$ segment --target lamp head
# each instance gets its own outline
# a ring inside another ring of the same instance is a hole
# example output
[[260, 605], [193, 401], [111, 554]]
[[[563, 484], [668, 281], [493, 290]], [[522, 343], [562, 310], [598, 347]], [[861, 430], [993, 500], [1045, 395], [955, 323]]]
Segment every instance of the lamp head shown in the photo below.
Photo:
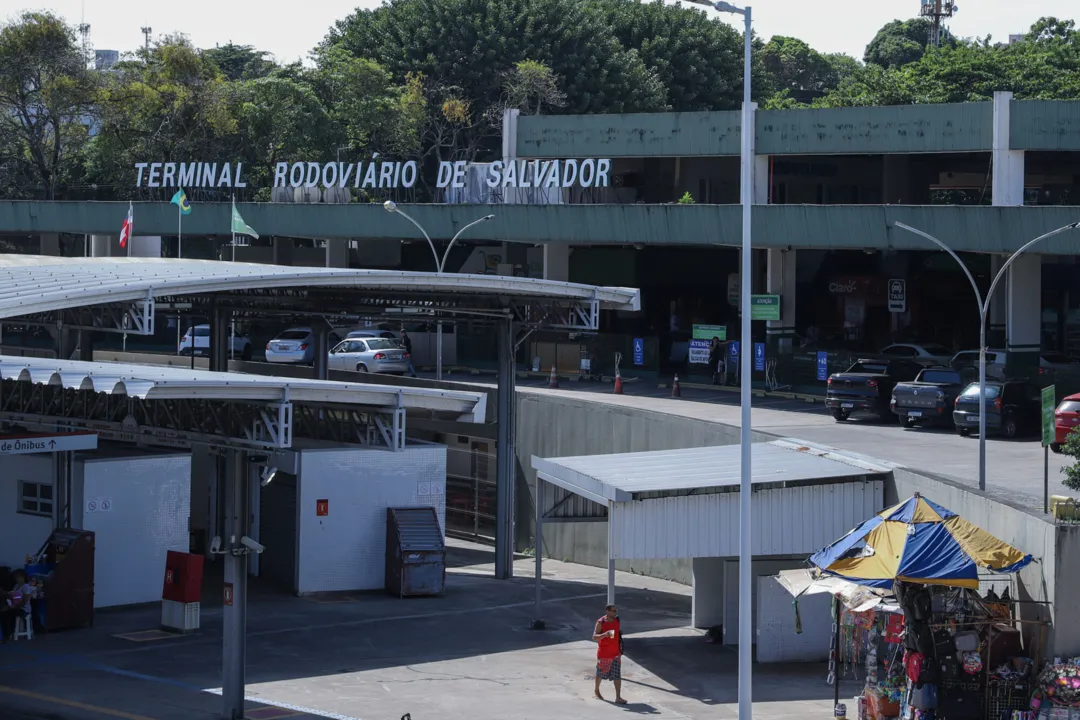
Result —
[[383, 205], [385, 210], [392, 213], [396, 212], [397, 208], [396, 203], [391, 200], [387, 200]]
[[722, 12], [738, 14], [745, 14], [743, 10], [734, 6], [731, 3], [720, 0], [714, 4], [714, 7], [717, 11]]
[[494, 214], [490, 214], [488, 215], [483, 217], [482, 220], [487, 221], [493, 220], [496, 216]]

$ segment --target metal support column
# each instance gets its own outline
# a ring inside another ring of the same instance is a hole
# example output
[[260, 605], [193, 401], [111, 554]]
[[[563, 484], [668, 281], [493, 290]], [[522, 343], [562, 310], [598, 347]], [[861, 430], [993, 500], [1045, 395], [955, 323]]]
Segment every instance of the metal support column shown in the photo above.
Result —
[[498, 374], [497, 419], [497, 468], [496, 545], [495, 578], [508, 579], [513, 576], [514, 524], [516, 479], [515, 434], [514, 430], [516, 369], [514, 359], [514, 324], [508, 319], [500, 322], [498, 328], [499, 367]]
[[78, 357], [80, 361], [92, 362], [94, 359], [93, 351], [94, 335], [94, 331], [86, 330], [80, 330], [78, 333]]
[[222, 719], [227, 720], [240, 720], [244, 717], [246, 648], [246, 613], [248, 566], [247, 548], [240, 542], [248, 530], [249, 514], [248, 510], [249, 496], [246, 453], [229, 449], [223, 464], [224, 470], [225, 531], [223, 632]]
[[614, 541], [613, 503], [609, 501], [608, 510], [607, 545], [607, 605], [615, 604], [615, 561], [613, 557]]
[[536, 630], [545, 630], [545, 624], [541, 617], [542, 569], [543, 535], [542, 529], [543, 525], [543, 512], [544, 480], [537, 474], [535, 488], [535, 602], [534, 617], [530, 626]]
[[328, 345], [330, 328], [325, 322], [319, 321], [313, 323], [312, 329], [314, 337], [313, 362], [314, 372], [315, 378], [321, 380], [327, 380], [329, 377], [328, 359], [329, 349]]
[[211, 312], [210, 323], [209, 354], [209, 370], [219, 372], [228, 372], [229, 333], [230, 329], [229, 322], [229, 314], [215, 303]]

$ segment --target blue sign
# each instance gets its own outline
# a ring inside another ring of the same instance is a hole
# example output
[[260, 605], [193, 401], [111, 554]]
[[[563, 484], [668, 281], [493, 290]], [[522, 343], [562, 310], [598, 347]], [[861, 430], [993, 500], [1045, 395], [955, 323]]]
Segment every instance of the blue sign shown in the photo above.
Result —
[[644, 365], [644, 342], [643, 338], [633, 338], [633, 361], [634, 365], [640, 366]]
[[729, 353], [731, 357], [738, 357], [740, 353], [739, 341], [731, 341], [729, 345]]
[[754, 367], [755, 371], [765, 371], [765, 343], [754, 343]]
[[819, 351], [817, 354], [817, 380], [822, 381], [826, 381], [828, 378], [828, 353], [825, 351]]

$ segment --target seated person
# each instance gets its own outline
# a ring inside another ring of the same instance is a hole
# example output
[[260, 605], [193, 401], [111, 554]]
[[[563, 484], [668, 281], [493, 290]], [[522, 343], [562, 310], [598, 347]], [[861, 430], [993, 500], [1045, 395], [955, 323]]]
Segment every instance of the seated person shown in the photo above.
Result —
[[36, 594], [36, 589], [28, 581], [24, 570], [15, 570], [12, 574], [12, 591], [0, 594], [0, 642], [6, 642], [14, 636], [16, 620], [21, 615], [27, 623], [31, 623], [32, 601]]

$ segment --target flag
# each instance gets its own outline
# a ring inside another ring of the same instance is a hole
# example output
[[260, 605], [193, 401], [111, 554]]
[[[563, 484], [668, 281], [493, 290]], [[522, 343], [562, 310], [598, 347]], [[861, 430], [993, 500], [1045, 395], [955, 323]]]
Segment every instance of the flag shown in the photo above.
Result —
[[178, 206], [180, 214], [187, 215], [191, 213], [191, 207], [184, 191], [181, 187], [172, 198], [170, 202]]
[[126, 248], [127, 243], [133, 231], [133, 205], [129, 201], [129, 210], [121, 229], [120, 236], [120, 248]]
[[231, 232], [234, 234], [247, 235], [257, 239], [259, 238], [258, 233], [245, 222], [235, 206], [235, 201], [232, 206]]

